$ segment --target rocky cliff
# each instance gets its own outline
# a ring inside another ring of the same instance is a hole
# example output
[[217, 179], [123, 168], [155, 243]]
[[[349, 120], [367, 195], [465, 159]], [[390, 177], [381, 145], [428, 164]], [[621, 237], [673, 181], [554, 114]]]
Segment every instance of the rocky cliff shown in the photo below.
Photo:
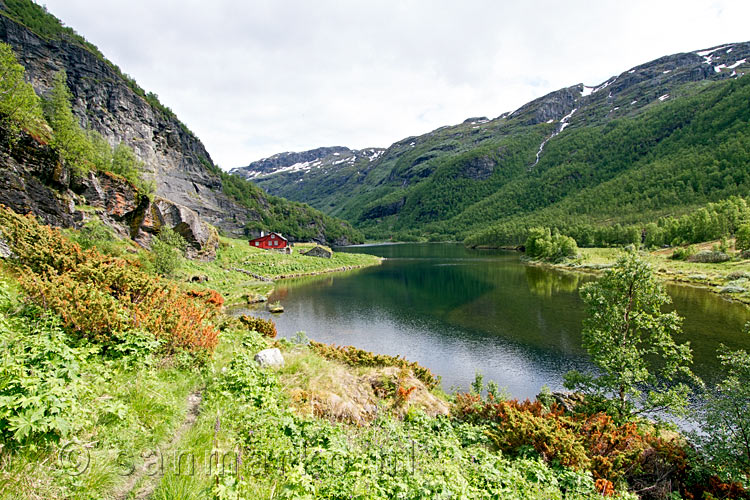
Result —
[[16, 53], [37, 93], [44, 96], [51, 88], [54, 75], [63, 68], [67, 73], [68, 84], [74, 96], [73, 109], [82, 126], [92, 128], [100, 133], [113, 145], [122, 141], [132, 147], [136, 154], [145, 164], [147, 173], [156, 181], [157, 195], [195, 211], [203, 219], [229, 233], [240, 234], [248, 217], [246, 209], [235, 203], [222, 193], [220, 178], [206, 167], [211, 164], [210, 156], [201, 142], [174, 117], [153, 106], [131, 88], [103, 58], [75, 43], [62, 39], [45, 39], [24, 26], [0, 14], [0, 40], [10, 44]]
[[18, 213], [32, 213], [49, 225], [67, 227], [79, 225], [96, 215], [120, 236], [129, 238], [148, 248], [152, 238], [163, 227], [171, 227], [186, 238], [188, 244], [187, 257], [198, 259], [213, 259], [219, 242], [216, 230], [202, 220], [194, 210], [157, 196], [152, 199], [142, 194], [124, 178], [105, 172], [91, 172], [84, 176], [74, 175], [66, 165], [61, 162], [56, 151], [28, 135], [22, 135], [11, 147], [7, 131], [0, 126], [0, 205], [8, 206]]
[[[9, 44], [16, 54], [36, 92], [43, 96], [50, 91], [55, 74], [61, 70], [66, 70], [68, 86], [74, 97], [73, 110], [81, 125], [101, 133], [111, 145], [123, 142], [132, 148], [145, 166], [146, 175], [155, 181], [157, 199], [151, 207], [158, 207], [168, 203], [174, 208], [164, 212], [180, 219], [186, 217], [200, 221], [196, 228], [207, 222], [230, 235], [239, 236], [263, 230], [282, 232], [292, 240], [315, 240], [322, 243], [345, 244], [361, 241], [361, 235], [344, 222], [327, 216], [306, 206], [271, 197], [250, 183], [222, 172], [214, 165], [204, 146], [182, 122], [152, 94], [148, 94], [102, 55], [98, 49], [46, 11], [30, 1], [17, 9], [0, 0], [0, 40]], [[48, 222], [58, 225], [69, 225], [70, 219], [39, 207], [33, 211], [47, 214]], [[192, 231], [186, 237], [197, 242]], [[37, 180], [49, 177], [42, 174]]]

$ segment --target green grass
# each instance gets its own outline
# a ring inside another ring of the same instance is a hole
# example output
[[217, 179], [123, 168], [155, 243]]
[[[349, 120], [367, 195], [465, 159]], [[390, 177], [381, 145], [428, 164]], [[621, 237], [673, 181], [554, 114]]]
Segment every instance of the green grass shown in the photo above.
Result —
[[276, 280], [294, 276], [310, 275], [379, 264], [380, 258], [369, 255], [337, 252], [329, 259], [303, 256], [299, 250], [306, 251], [312, 244], [295, 244], [292, 255], [249, 247], [247, 240], [220, 237], [220, 242], [216, 260], [211, 262], [185, 261], [177, 273], [177, 280], [186, 281], [195, 276], [207, 276], [209, 281], [198, 286], [218, 290], [229, 303], [241, 302], [246, 295], [268, 295], [273, 289], [273, 283], [262, 281], [234, 269], [241, 269], [270, 280]]
[[[674, 249], [670, 248], [647, 252], [642, 252], [642, 256], [653, 268], [659, 277], [665, 280], [699, 286], [721, 294], [728, 298], [750, 304], [750, 282], [746, 282], [750, 277], [750, 260], [740, 258], [737, 254], [730, 261], [719, 263], [704, 263], [670, 259]], [[580, 248], [579, 252], [580, 258], [572, 260], [558, 266], [587, 271], [597, 271], [613, 265], [624, 253], [623, 249], [613, 248]], [[697, 250], [709, 250], [715, 245], [719, 244], [718, 240], [695, 245]], [[732, 283], [746, 289], [747, 291], [729, 292], [724, 288]], [[748, 275], [743, 280], [742, 272]]]

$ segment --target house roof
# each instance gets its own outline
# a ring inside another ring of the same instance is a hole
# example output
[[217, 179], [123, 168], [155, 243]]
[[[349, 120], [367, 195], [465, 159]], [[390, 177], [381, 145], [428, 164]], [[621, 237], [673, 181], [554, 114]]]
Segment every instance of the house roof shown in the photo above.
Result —
[[274, 235], [280, 239], [288, 242], [288, 240], [280, 234], [275, 232], [271, 232], [263, 236], [250, 240], [251, 241], [256, 241], [268, 239], [271, 235]]

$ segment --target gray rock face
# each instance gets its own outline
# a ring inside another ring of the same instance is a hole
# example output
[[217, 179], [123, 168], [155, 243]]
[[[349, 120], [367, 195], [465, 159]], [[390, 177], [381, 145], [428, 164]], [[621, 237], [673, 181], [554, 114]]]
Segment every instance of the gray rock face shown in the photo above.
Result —
[[174, 203], [163, 198], [155, 198], [154, 204], [156, 216], [162, 224], [172, 228], [188, 242], [187, 254], [189, 258], [213, 259], [218, 247], [218, 236], [215, 230], [201, 219], [196, 212], [186, 207]]
[[255, 355], [254, 360], [262, 367], [280, 367], [284, 366], [284, 359], [279, 349], [277, 348], [269, 348], [271, 349], [266, 349], [259, 352]]
[[9, 247], [5, 241], [1, 238], [0, 239], [0, 258], [6, 259], [10, 257], [12, 253]]
[[73, 109], [81, 124], [99, 132], [113, 145], [123, 141], [132, 147], [139, 159], [144, 162], [148, 175], [156, 181], [157, 195], [191, 209], [203, 219], [231, 234], [240, 235], [248, 217], [247, 209], [236, 204], [221, 192], [221, 178], [207, 167], [211, 160], [202, 143], [174, 117], [154, 107], [131, 89], [107, 63], [88, 50], [66, 41], [44, 39], [4, 16], [0, 16], [0, 40], [10, 44], [27, 71], [27, 75], [38, 94], [45, 95], [51, 88], [54, 76], [61, 68], [67, 71], [68, 84], [74, 96]]
[[[46, 146], [39, 144], [29, 136], [24, 136], [10, 149], [8, 145], [6, 131], [0, 126], [0, 203], [22, 214], [33, 213], [46, 224], [61, 227], [81, 227], [94, 213], [121, 238], [131, 238], [144, 247], [149, 247], [153, 236], [164, 226], [172, 228], [183, 236], [189, 244], [187, 254], [189, 258], [213, 259], [218, 245], [218, 236], [215, 230], [200, 218], [193, 210], [162, 198], [156, 198], [153, 202], [139, 193], [135, 187], [120, 177], [104, 172], [90, 172], [83, 177], [72, 175], [67, 167], [60, 162], [56, 153]], [[75, 205], [87, 205], [86, 210], [78, 211]]]
[[514, 112], [512, 116], [520, 120], [526, 125], [533, 125], [546, 122], [550, 120], [558, 121], [573, 110], [576, 105], [576, 100], [582, 95], [577, 85], [553, 92], [526, 104]]
[[59, 162], [56, 154], [51, 148], [37, 144], [30, 136], [25, 136], [15, 144], [12, 150], [8, 147], [8, 137], [4, 129], [0, 127], [0, 203], [22, 214], [33, 213], [46, 224], [57, 226], [71, 227], [74, 221], [70, 203], [72, 193], [66, 193], [67, 186], [54, 180], [66, 180], [70, 176], [60, 172], [68, 170]]
[[461, 171], [463, 176], [474, 180], [487, 180], [492, 174], [496, 165], [496, 161], [486, 156], [480, 156], [467, 161]]

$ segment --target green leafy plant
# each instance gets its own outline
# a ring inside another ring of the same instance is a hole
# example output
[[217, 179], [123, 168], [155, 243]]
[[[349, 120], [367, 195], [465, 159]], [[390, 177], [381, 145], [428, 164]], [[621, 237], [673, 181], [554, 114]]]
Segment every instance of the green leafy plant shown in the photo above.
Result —
[[159, 274], [163, 276], [169, 276], [179, 267], [183, 260], [185, 250], [187, 243], [184, 238], [169, 227], [163, 227], [157, 236], [152, 242], [152, 253], [154, 270]]
[[565, 387], [583, 392], [601, 401], [613, 400], [613, 409], [620, 418], [626, 418], [634, 411], [638, 412], [662, 410], [679, 413], [686, 407], [689, 388], [686, 383], [694, 379], [688, 365], [693, 361], [689, 345], [676, 343], [674, 338], [681, 333], [681, 319], [675, 312], [665, 313], [661, 309], [670, 299], [648, 265], [635, 254], [629, 254], [622, 258], [596, 282], [582, 286], [581, 295], [588, 308], [588, 318], [584, 321], [583, 344], [599, 374], [584, 374], [576, 371], [568, 373], [565, 378]]
[[13, 312], [6, 285], [0, 281], [0, 439], [20, 443], [30, 442], [41, 437], [65, 437], [80, 427], [85, 418], [78, 403], [78, 395], [84, 391], [81, 375], [81, 364], [86, 356], [86, 350], [69, 346], [60, 320], [35, 308], [28, 308]]

